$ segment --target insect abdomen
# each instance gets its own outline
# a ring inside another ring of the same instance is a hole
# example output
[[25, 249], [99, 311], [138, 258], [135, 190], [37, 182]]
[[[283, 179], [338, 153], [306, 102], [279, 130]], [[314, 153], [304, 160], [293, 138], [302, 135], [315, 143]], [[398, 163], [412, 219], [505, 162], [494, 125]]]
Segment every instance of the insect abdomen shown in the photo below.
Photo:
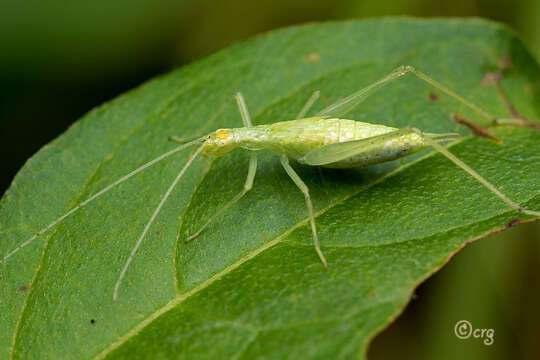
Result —
[[314, 149], [326, 145], [336, 143], [362, 139], [378, 135], [392, 131], [397, 129], [380, 125], [375, 125], [344, 119], [315, 117], [311, 118], [275, 123], [267, 126], [267, 145], [262, 147], [269, 151], [276, 153], [277, 149], [291, 158], [298, 159]]
[[379, 136], [372, 139], [367, 139], [361, 142], [361, 146], [355, 154], [341, 160], [320, 165], [321, 166], [331, 168], [351, 168], [376, 164], [397, 159], [414, 153], [423, 149], [426, 145], [421, 134], [405, 129], [402, 130], [396, 131]]

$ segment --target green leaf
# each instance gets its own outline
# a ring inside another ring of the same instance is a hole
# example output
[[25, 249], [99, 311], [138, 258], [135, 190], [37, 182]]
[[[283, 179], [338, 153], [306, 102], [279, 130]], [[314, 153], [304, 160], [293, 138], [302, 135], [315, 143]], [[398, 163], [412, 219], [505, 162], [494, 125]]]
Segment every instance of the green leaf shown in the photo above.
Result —
[[[321, 244], [330, 268], [325, 272], [312, 246], [304, 198], [280, 166], [278, 158], [267, 153], [261, 156], [253, 190], [189, 245], [182, 241], [241, 189], [247, 172], [248, 154], [239, 150], [216, 160], [203, 159], [194, 163], [158, 216], [129, 269], [116, 302], [111, 299], [115, 281], [142, 229], [189, 154], [189, 149], [141, 173], [73, 215], [0, 265], [0, 358], [76, 358], [351, 358], [364, 357], [368, 342], [403, 310], [416, 286], [443, 265], [464, 244], [505, 227], [511, 220], [532, 220], [518, 214], [443, 157], [428, 150], [402, 160], [361, 169], [338, 171], [292, 164], [309, 187], [314, 202]], [[315, 89], [324, 95], [312, 113], [384, 76], [400, 64], [412, 65], [499, 117], [511, 117], [505, 97], [521, 115], [534, 121], [539, 118], [540, 69], [515, 35], [503, 26], [480, 20], [438, 20], [386, 19], [306, 25], [273, 32], [230, 48], [150, 82], [94, 110], [28, 161], [0, 202], [1, 252], [2, 256], [81, 201], [139, 165], [174, 147], [166, 137], [201, 135], [222, 127], [242, 126], [232, 95], [242, 90], [256, 125], [292, 119]], [[469, 131], [448, 119], [452, 111], [482, 124], [483, 119], [409, 74], [370, 97], [347, 118], [399, 127], [410, 125], [428, 132], [458, 131], [467, 136], [449, 149], [523, 207], [540, 210], [540, 134], [531, 128], [503, 128], [492, 132], [504, 142], [502, 145], [469, 136]], [[498, 72], [500, 88], [484, 82], [487, 72]], [[501, 64], [511, 65], [499, 72]]]

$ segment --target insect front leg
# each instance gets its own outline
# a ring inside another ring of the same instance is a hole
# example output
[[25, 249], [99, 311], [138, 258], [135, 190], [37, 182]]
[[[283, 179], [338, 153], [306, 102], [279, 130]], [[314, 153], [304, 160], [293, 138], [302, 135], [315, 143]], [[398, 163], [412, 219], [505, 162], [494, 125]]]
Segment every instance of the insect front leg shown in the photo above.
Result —
[[[184, 240], [187, 243], [195, 238], [219, 216], [235, 203], [241, 199], [252, 187], [256, 173], [257, 165], [257, 152], [253, 151], [251, 154], [247, 178], [246, 179], [243, 190], [235, 196], [230, 201], [207, 220], [205, 224], [194, 233]], [[235, 98], [245, 127], [252, 127], [250, 116], [243, 96], [240, 92], [236, 92]]]
[[280, 158], [282, 165], [287, 173], [303, 194], [304, 194], [308, 211], [313, 237], [313, 241], [315, 249], [326, 271], [327, 267], [328, 268], [326, 260], [320, 248], [313, 211], [313, 208], [307, 185], [303, 182], [299, 176], [290, 165], [287, 156], [283, 155]]
[[251, 154], [248, 173], [244, 186], [243, 190], [239, 193], [224, 206], [208, 219], [204, 225], [197, 231], [188, 237], [185, 241], [187, 243], [198, 236], [208, 226], [219, 216], [224, 212], [231, 206], [238, 201], [252, 188], [256, 172], [257, 164], [257, 152], [253, 151]]

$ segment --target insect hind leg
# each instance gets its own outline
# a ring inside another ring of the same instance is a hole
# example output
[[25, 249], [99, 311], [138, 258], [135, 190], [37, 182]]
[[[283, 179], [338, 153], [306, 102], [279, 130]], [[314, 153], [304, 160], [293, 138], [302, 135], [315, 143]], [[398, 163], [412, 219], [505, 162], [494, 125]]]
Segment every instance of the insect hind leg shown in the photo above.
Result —
[[386, 76], [354, 93], [342, 99], [335, 102], [318, 113], [317, 115], [340, 116], [350, 111], [377, 90], [396, 79], [402, 78], [405, 74], [410, 73], [459, 102], [481, 116], [490, 121], [492, 125], [507, 124], [518, 126], [531, 126], [531, 124], [521, 119], [511, 118], [498, 118], [493, 116], [488, 112], [478, 106], [422, 72], [417, 70], [413, 67], [408, 65], [402, 65], [397, 68]]
[[471, 102], [429, 76], [411, 66], [401, 66], [403, 74], [410, 72], [425, 82], [448, 95], [486, 119], [490, 121], [491, 125], [507, 125], [521, 127], [531, 127], [540, 130], [540, 127], [536, 124], [520, 118], [501, 118], [491, 115], [490, 113]]
[[243, 96], [241, 92], [236, 92], [235, 97], [242, 119], [243, 123], [245, 127], [251, 127], [252, 125], [250, 116]]
[[317, 101], [320, 96], [320, 92], [321, 91], [317, 90], [313, 92], [313, 93], [303, 107], [296, 117], [295, 119], [299, 119], [304, 118], [304, 117], [308, 112], [316, 101]]
[[459, 159], [444, 147], [439, 144], [436, 140], [431, 139], [419, 130], [411, 127], [410, 130], [417, 133], [422, 136], [427, 144], [431, 146], [437, 151], [454, 163], [457, 166], [463, 170], [488, 189], [508, 205], [518, 212], [533, 216], [540, 217], [540, 211], [529, 210], [522, 207], [513, 201], [484, 178], [461, 160]]

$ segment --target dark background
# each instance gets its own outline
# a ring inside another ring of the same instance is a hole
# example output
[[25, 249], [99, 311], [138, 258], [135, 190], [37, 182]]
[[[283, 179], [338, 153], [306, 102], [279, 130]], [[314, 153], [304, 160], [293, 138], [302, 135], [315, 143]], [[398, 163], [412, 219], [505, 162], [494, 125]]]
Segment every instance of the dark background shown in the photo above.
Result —
[[[0, 0], [0, 136], [1, 166], [0, 187], [2, 194], [26, 160], [65, 130], [73, 122], [94, 107], [134, 87], [148, 79], [211, 53], [232, 43], [271, 29], [304, 22], [392, 15], [434, 16], [478, 16], [504, 22], [517, 31], [536, 58], [540, 58], [540, 1], [464, 0], [444, 1], [422, 0], [290, 0], [174, 1], [170, 0], [18, 1]], [[371, 359], [393, 358], [440, 359], [471, 358], [479, 359], [540, 358], [540, 313], [538, 307], [540, 296], [540, 227], [537, 223], [523, 225], [470, 245], [437, 274], [420, 287], [404, 314], [374, 341], [369, 353]], [[494, 345], [484, 346], [481, 339], [458, 340], [453, 333], [454, 324], [461, 319], [469, 320], [475, 328], [491, 328], [495, 330]]]

